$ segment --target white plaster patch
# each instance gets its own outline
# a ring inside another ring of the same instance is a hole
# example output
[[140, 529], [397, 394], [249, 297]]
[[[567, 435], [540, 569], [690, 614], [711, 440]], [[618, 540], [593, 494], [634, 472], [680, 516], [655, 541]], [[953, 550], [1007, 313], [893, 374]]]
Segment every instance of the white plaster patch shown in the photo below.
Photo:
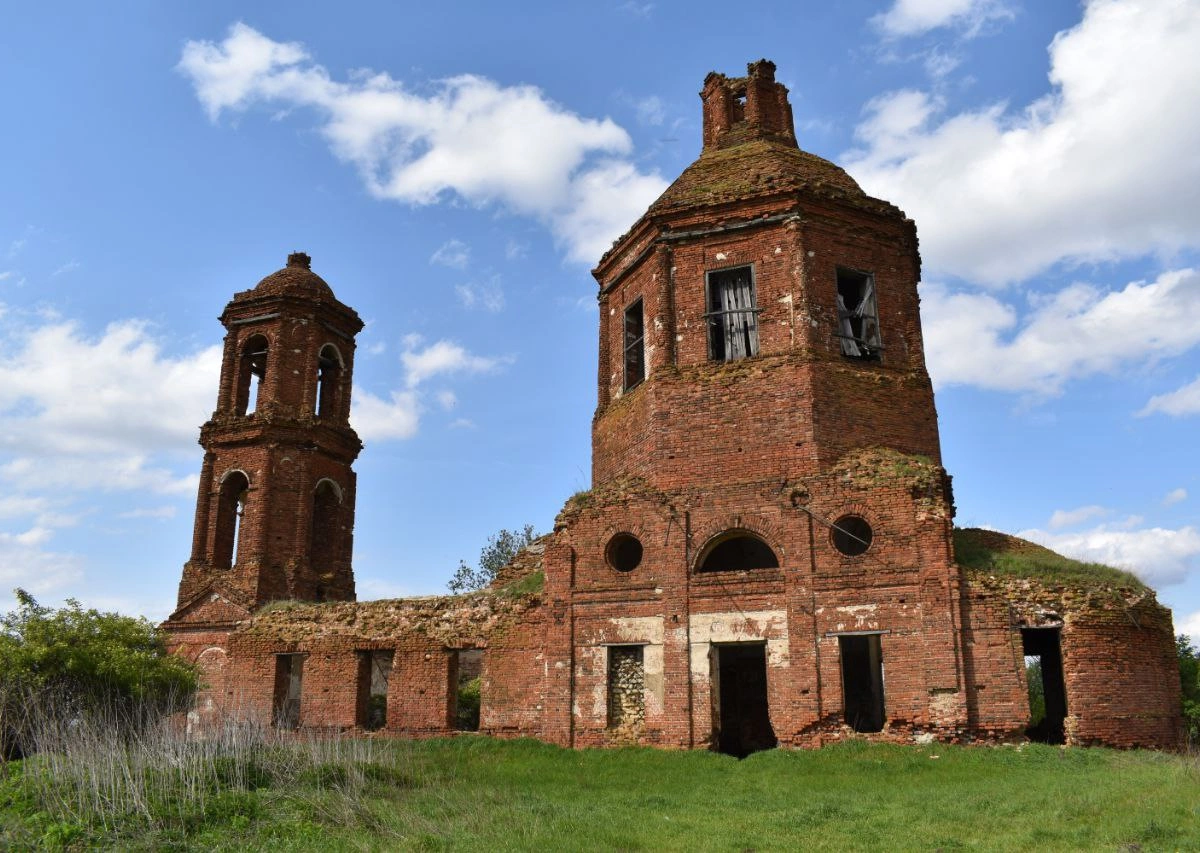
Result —
[[722, 261], [726, 260], [727, 256], [724, 252], [720, 252], [715, 254], [715, 260]]
[[691, 678], [696, 681], [708, 681], [710, 676], [709, 654], [713, 643], [730, 643], [766, 640], [767, 666], [772, 667], [789, 667], [787, 618], [784, 610], [756, 611], [692, 614], [690, 618], [691, 637], [690, 658]]
[[779, 255], [783, 253], [781, 247], [776, 247], [774, 251], [774, 255]]

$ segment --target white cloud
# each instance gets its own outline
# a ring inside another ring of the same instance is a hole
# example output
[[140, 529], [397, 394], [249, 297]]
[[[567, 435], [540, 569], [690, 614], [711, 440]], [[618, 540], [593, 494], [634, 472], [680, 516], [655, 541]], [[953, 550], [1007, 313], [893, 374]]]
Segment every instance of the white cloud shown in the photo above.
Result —
[[1188, 493], [1185, 488], [1180, 487], [1169, 492], [1162, 500], [1162, 506], [1167, 507], [1177, 504], [1187, 499]]
[[1172, 416], [1186, 416], [1200, 414], [1200, 375], [1195, 380], [1172, 392], [1154, 396], [1149, 400], [1143, 409], [1138, 412], [1138, 416], [1146, 416], [1156, 412]]
[[505, 253], [506, 259], [510, 261], [519, 260], [527, 256], [529, 249], [528, 245], [511, 238], [506, 242]]
[[952, 290], [937, 283], [922, 286], [926, 352], [931, 374], [939, 386], [966, 384], [998, 390], [1056, 394], [1069, 379], [1112, 372], [1127, 365], [1179, 355], [1200, 343], [1200, 271], [1185, 269], [1165, 272], [1152, 282], [1134, 281], [1120, 290], [1104, 291], [1092, 285], [1076, 284], [1036, 302], [1022, 318], [1012, 306], [989, 294]]
[[453, 391], [447, 390], [442, 390], [436, 393], [438, 404], [445, 410], [452, 410], [457, 404], [457, 396]]
[[430, 259], [430, 263], [457, 269], [464, 269], [468, 266], [470, 259], [470, 249], [468, 245], [457, 239], [451, 239], [446, 242], [435, 251]]
[[480, 308], [493, 313], [503, 309], [506, 303], [500, 275], [494, 274], [484, 279], [456, 285], [455, 290], [459, 302], [468, 309]]
[[1157, 527], [1125, 530], [1123, 525], [1101, 525], [1089, 530], [1069, 533], [1053, 533], [1036, 529], [1023, 531], [1016, 535], [1043, 545], [1067, 556], [1082, 560], [1110, 565], [1129, 570], [1151, 585], [1175, 584], [1200, 567], [1200, 531], [1191, 525], [1176, 529]]
[[417, 395], [414, 391], [392, 391], [388, 399], [384, 399], [370, 393], [362, 388], [355, 386], [352, 391], [352, 403], [351, 424], [364, 441], [374, 441], [409, 438], [416, 434], [419, 426], [420, 407]]
[[60, 266], [51, 273], [51, 277], [56, 277], [60, 275], [74, 271], [80, 268], [81, 265], [78, 261], [72, 260]]
[[1200, 644], [1200, 609], [1178, 619], [1175, 624], [1175, 630], [1177, 634], [1180, 633], [1188, 635], [1191, 640], [1194, 644]]
[[512, 359], [480, 356], [470, 353], [459, 344], [448, 340], [440, 340], [422, 349], [408, 348], [400, 357], [406, 373], [406, 384], [411, 389], [428, 379], [442, 374], [481, 373], [491, 373]]
[[373, 577], [356, 578], [356, 590], [359, 600], [373, 600], [412, 597], [415, 593], [411, 587], [391, 580]]
[[662, 100], [657, 96], [647, 96], [637, 101], [635, 105], [638, 120], [641, 124], [651, 126], [662, 126], [665, 116], [665, 109]]
[[1091, 505], [1069, 510], [1056, 510], [1052, 515], [1048, 523], [1049, 529], [1056, 530], [1077, 525], [1090, 519], [1106, 515], [1109, 511], [1103, 507], [1096, 505]]
[[888, 36], [895, 37], [915, 36], [942, 27], [955, 27], [964, 30], [968, 36], [974, 36], [987, 23], [994, 20], [1013, 19], [1014, 13], [1010, 4], [1004, 0], [894, 0], [892, 7], [885, 12], [872, 17], [870, 22]]
[[609, 119], [585, 119], [550, 101], [533, 86], [503, 86], [479, 76], [462, 75], [437, 82], [429, 96], [415, 94], [385, 73], [358, 72], [347, 82], [336, 82], [299, 44], [274, 41], [242, 23], [236, 23], [223, 42], [187, 41], [178, 67], [192, 82], [197, 96], [214, 121], [224, 110], [241, 111], [259, 103], [272, 108], [310, 107], [322, 114], [322, 131], [336, 156], [356, 166], [369, 191], [378, 197], [419, 205], [435, 203], [452, 194], [480, 207], [495, 204], [546, 223], [572, 260], [595, 262], [598, 248], [606, 247], [667, 185], [660, 176], [639, 173], [625, 160], [620, 203], [607, 209], [594, 198], [597, 176], [615, 175], [613, 164], [594, 160], [629, 155], [633, 145], [627, 133]]
[[82, 559], [77, 555], [50, 551], [43, 548], [52, 536], [52, 532], [46, 528], [34, 527], [18, 533], [0, 531], [0, 594], [5, 594], [18, 587], [25, 589], [35, 595], [42, 595], [59, 590], [77, 581], [82, 575]]
[[901, 91], [873, 100], [857, 133], [864, 148], [845, 154], [843, 162], [868, 192], [898, 203], [920, 224], [923, 256], [930, 268], [994, 284], [1023, 279], [1059, 261], [1105, 260], [1197, 245], [1200, 232], [1200, 159], [1194, 155], [1200, 126], [1195, 80], [1200, 78], [1200, 3], [1156, 0], [1089, 0], [1080, 24], [1057, 35], [1049, 47], [1051, 93], [1019, 109], [999, 102], [974, 111], [943, 115], [943, 105], [927, 93]]
[[143, 518], [160, 519], [167, 519], [174, 518], [177, 513], [177, 507], [173, 505], [162, 505], [164, 506], [136, 508], [119, 514], [118, 518], [135, 519]]

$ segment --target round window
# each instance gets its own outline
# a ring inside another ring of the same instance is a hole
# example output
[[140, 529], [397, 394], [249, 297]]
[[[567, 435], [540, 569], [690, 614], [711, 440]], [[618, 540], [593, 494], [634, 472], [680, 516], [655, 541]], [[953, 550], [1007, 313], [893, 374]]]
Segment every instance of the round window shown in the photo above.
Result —
[[637, 568], [643, 557], [643, 546], [636, 537], [628, 533], [618, 533], [611, 538], [606, 548], [606, 559], [609, 565], [614, 569], [621, 572], [630, 572]]
[[837, 550], [846, 556], [856, 556], [865, 553], [872, 543], [873, 533], [871, 526], [866, 520], [858, 516], [847, 515], [841, 517], [834, 523], [831, 533], [832, 542]]

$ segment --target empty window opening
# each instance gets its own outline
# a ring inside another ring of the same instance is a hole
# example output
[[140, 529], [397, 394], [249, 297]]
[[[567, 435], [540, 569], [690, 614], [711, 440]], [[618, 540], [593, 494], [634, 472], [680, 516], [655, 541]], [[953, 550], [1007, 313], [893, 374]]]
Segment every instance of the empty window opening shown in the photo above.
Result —
[[733, 93], [731, 104], [731, 124], [745, 120], [745, 111], [747, 99], [746, 91], [742, 90]]
[[837, 336], [840, 340], [842, 354], [848, 357], [878, 361], [882, 350], [878, 319], [878, 310], [873, 275], [844, 269], [837, 269], [837, 297], [839, 324]]
[[618, 739], [628, 739], [634, 741], [640, 736], [645, 720], [645, 675], [643, 645], [623, 645], [608, 647], [608, 727]]
[[629, 533], [618, 533], [611, 538], [606, 548], [606, 562], [614, 569], [620, 572], [630, 572], [637, 568], [643, 558], [643, 546], [635, 536]]
[[778, 743], [770, 719], [767, 689], [766, 654], [766, 642], [714, 644], [712, 648], [711, 672], [712, 678], [714, 721], [713, 743], [720, 752], [741, 758], [754, 752], [774, 748]]
[[247, 340], [242, 349], [237, 378], [235, 405], [235, 413], [239, 415], [251, 414], [259, 408], [263, 382], [266, 374], [269, 344], [264, 336], [256, 335]]
[[217, 503], [217, 517], [213, 558], [213, 568], [230, 569], [236, 564], [242, 549], [240, 540], [244, 537], [244, 517], [249, 484], [245, 475], [239, 471], [233, 471], [226, 475], [220, 484]]
[[708, 312], [705, 316], [708, 321], [710, 357], [718, 361], [731, 361], [756, 355], [758, 351], [757, 309], [755, 303], [755, 293], [753, 272], [751, 265], [708, 273]]
[[273, 696], [273, 706], [272, 725], [278, 729], [295, 730], [299, 728], [303, 665], [304, 658], [303, 654], [278, 654], [276, 658], [276, 666]]
[[340, 374], [342, 368], [341, 355], [333, 344], [327, 344], [321, 348], [318, 360], [317, 387], [315, 403], [315, 413], [317, 417], [326, 418], [336, 417]]
[[481, 700], [481, 682], [483, 651], [478, 649], [450, 649], [449, 662], [449, 712], [448, 716], [451, 728], [461, 731], [478, 731], [480, 724]]
[[1066, 695], [1061, 652], [1061, 633], [1059, 628], [1029, 628], [1021, 630], [1025, 669], [1030, 705], [1030, 722], [1026, 733], [1031, 740], [1052, 744], [1064, 744], [1064, 724], [1067, 714]]
[[342, 498], [340, 490], [332, 480], [321, 479], [314, 490], [312, 515], [310, 533], [310, 565], [316, 572], [325, 573], [333, 570], [338, 556], [339, 510]]
[[358, 674], [358, 725], [368, 731], [378, 731], [387, 725], [387, 702], [390, 678], [394, 657], [394, 650], [371, 650], [358, 652], [359, 661]]
[[744, 531], [734, 531], [720, 536], [711, 544], [699, 563], [697, 571], [701, 572], [724, 571], [744, 571], [779, 567], [779, 562], [774, 552], [763, 540], [751, 533]]
[[641, 383], [645, 377], [644, 318], [643, 301], [638, 299], [624, 311], [624, 389], [628, 390]]
[[856, 731], [866, 733], [882, 731], [884, 722], [884, 692], [881, 647], [881, 638], [879, 634], [839, 636], [844, 704], [844, 723]]
[[830, 532], [832, 541], [836, 549], [845, 556], [857, 556], [867, 552], [873, 540], [873, 531], [869, 523], [861, 517], [852, 515], [846, 515], [838, 519], [833, 525]]

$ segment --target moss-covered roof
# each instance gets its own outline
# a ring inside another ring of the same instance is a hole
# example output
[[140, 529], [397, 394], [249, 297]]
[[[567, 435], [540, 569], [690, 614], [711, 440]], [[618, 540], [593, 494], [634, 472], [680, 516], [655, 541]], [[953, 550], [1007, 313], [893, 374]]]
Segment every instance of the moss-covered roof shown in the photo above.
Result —
[[842, 169], [833, 163], [789, 144], [771, 139], [755, 138], [740, 144], [706, 151], [673, 182], [647, 211], [652, 215], [697, 205], [721, 204], [757, 196], [802, 190], [825, 196], [864, 200], [868, 198], [856, 182]]
[[955, 528], [954, 533], [955, 554], [957, 563], [968, 570], [1004, 577], [1029, 578], [1050, 586], [1068, 586], [1090, 589], [1105, 587], [1145, 592], [1149, 588], [1130, 572], [1101, 564], [1083, 562], [1066, 557], [1035, 543], [996, 531], [977, 528]]

